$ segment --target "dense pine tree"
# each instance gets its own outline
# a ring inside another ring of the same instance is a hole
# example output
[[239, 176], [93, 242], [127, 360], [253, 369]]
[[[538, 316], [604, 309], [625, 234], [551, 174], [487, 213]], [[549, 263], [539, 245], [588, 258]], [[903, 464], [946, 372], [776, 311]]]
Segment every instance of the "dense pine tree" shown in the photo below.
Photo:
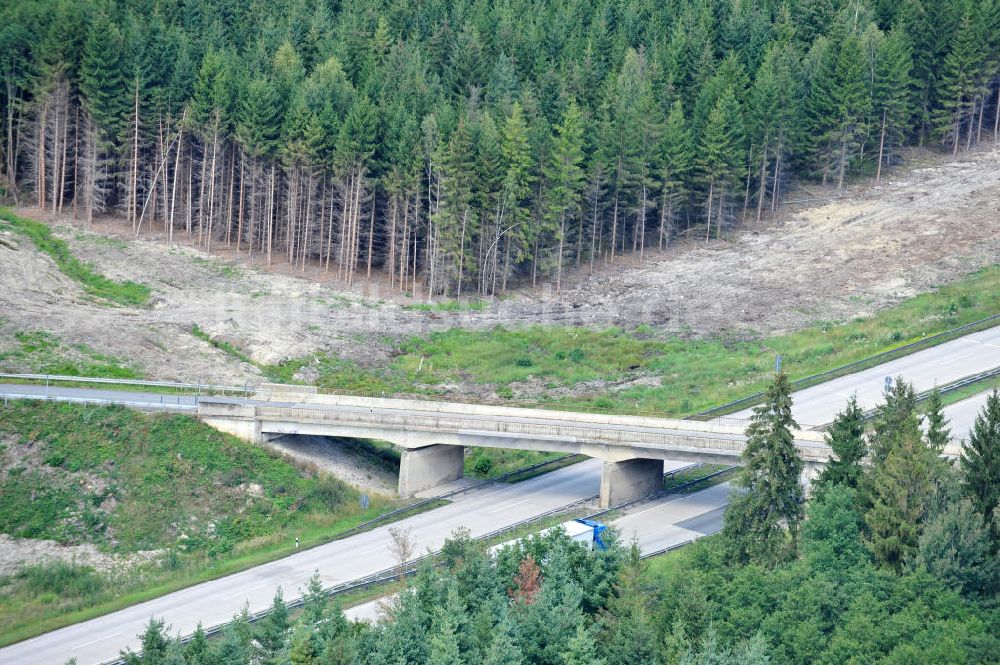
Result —
[[821, 486], [842, 485], [851, 488], [857, 488], [863, 473], [862, 462], [867, 452], [865, 437], [865, 413], [858, 404], [856, 395], [852, 395], [844, 409], [836, 415], [826, 432], [825, 438], [835, 457], [825, 466], [818, 480]]
[[583, 128], [581, 111], [574, 101], [570, 101], [560, 123], [555, 128], [556, 135], [554, 141], [551, 162], [546, 174], [549, 184], [549, 198], [547, 219], [557, 237], [556, 264], [556, 290], [560, 291], [563, 267], [565, 260], [564, 248], [567, 234], [567, 223], [571, 224], [580, 213], [581, 193], [584, 175], [582, 170], [583, 154]]
[[747, 428], [747, 443], [742, 455], [744, 464], [734, 484], [739, 488], [726, 510], [723, 533], [730, 561], [746, 562], [752, 561], [774, 566], [788, 556], [789, 550], [795, 551], [799, 525], [802, 517], [803, 490], [800, 479], [804, 465], [794, 444], [793, 429], [798, 428], [792, 416], [791, 388], [784, 372], [777, 374], [766, 392], [764, 404], [754, 408], [750, 424]]
[[877, 411], [871, 444], [872, 464], [865, 481], [867, 508], [864, 518], [867, 529], [867, 542], [877, 562], [899, 572], [917, 554], [918, 542], [931, 509], [941, 465], [936, 450], [925, 442], [915, 410], [915, 397], [912, 386], [898, 379], [891, 390], [886, 393], [886, 402]]
[[926, 437], [928, 445], [939, 454], [951, 438], [947, 419], [943, 413], [943, 406], [940, 391], [935, 387], [928, 398], [924, 408], [926, 424]]
[[963, 489], [985, 524], [990, 529], [994, 554], [1000, 547], [1000, 520], [998, 516], [1000, 501], [1000, 392], [994, 390], [988, 397], [982, 412], [977, 415], [969, 440], [964, 447], [960, 461], [963, 480]]

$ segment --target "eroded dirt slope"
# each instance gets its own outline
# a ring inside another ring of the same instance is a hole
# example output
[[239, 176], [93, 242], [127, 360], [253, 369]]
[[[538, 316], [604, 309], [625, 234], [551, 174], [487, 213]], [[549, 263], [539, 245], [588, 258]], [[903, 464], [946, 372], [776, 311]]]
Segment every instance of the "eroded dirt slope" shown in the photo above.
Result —
[[[230, 356], [191, 334], [194, 324], [215, 338], [230, 341], [258, 362], [269, 363], [326, 350], [365, 364], [382, 363], [390, 351], [392, 338], [458, 326], [481, 328], [497, 324], [542, 323], [631, 327], [645, 322], [657, 331], [697, 335], [737, 329], [763, 334], [799, 328], [817, 320], [839, 320], [868, 313], [1000, 260], [1000, 151], [994, 150], [951, 163], [922, 156], [930, 165], [913, 167], [879, 186], [862, 187], [839, 199], [802, 208], [787, 206], [776, 222], [743, 228], [724, 241], [684, 241], [640, 264], [634, 257], [617, 265], [572, 271], [562, 295], [546, 284], [472, 312], [425, 312], [405, 309], [412, 301], [388, 290], [384, 284], [363, 281], [351, 291], [316, 268], [302, 273], [279, 266], [266, 272], [225, 250], [215, 257], [185, 245], [169, 246], [156, 233], [136, 239], [117, 222], [106, 222], [91, 232], [69, 219], [49, 221], [58, 235], [68, 240], [74, 253], [110, 277], [147, 282], [154, 294], [149, 308], [111, 307], [91, 300], [25, 239], [16, 237], [16, 250], [0, 242], [0, 352], [17, 347], [15, 332], [49, 330], [70, 346], [77, 344], [118, 357], [153, 378], [241, 383], [261, 380], [259, 368]], [[23, 215], [48, 220], [47, 213], [23, 209]]]

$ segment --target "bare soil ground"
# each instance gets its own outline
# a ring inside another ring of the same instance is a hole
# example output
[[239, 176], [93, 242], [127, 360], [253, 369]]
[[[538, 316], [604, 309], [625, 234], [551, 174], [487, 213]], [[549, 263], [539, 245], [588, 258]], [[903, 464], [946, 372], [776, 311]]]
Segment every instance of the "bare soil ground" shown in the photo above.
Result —
[[880, 185], [858, 186], [837, 199], [822, 201], [836, 192], [808, 188], [819, 203], [786, 205], [774, 221], [737, 228], [725, 240], [680, 240], [662, 253], [647, 252], [643, 262], [632, 256], [590, 274], [587, 266], [571, 272], [561, 295], [548, 283], [497, 301], [481, 311], [415, 311], [404, 308], [412, 300], [388, 289], [380, 277], [348, 289], [316, 266], [302, 272], [280, 264], [267, 271], [220, 245], [210, 255], [193, 247], [183, 233], [175, 233], [175, 247], [164, 242], [161, 229], [145, 229], [139, 238], [119, 220], [105, 219], [90, 229], [69, 218], [50, 220], [49, 214], [27, 208], [19, 213], [49, 222], [77, 255], [111, 278], [144, 281], [154, 292], [149, 308], [112, 307], [90, 300], [26, 239], [0, 244], [0, 351], [12, 345], [15, 331], [49, 330], [70, 345], [81, 343], [134, 365], [151, 378], [238, 384], [260, 381], [260, 370], [221, 351], [189, 333], [193, 325], [246, 351], [256, 362], [271, 363], [324, 350], [369, 366], [386, 361], [395, 338], [455, 327], [482, 328], [502, 324], [543, 324], [632, 327], [647, 323], [655, 332], [706, 335], [727, 331], [766, 334], [800, 328], [818, 320], [835, 321], [866, 314], [1000, 260], [1000, 149], [949, 161], [926, 152], [913, 156], [908, 167]]
[[26, 566], [33, 565], [42, 565], [59, 561], [93, 568], [99, 573], [107, 577], [112, 577], [125, 574], [136, 568], [157, 560], [163, 555], [162, 551], [145, 551], [127, 555], [102, 553], [94, 544], [63, 545], [55, 541], [23, 538], [14, 538], [6, 534], [0, 534], [0, 577], [14, 575]]
[[364, 490], [378, 493], [388, 496], [395, 496], [398, 482], [396, 474], [346, 449], [340, 440], [320, 436], [292, 435], [283, 437], [267, 442], [265, 446], [291, 458], [300, 463], [314, 464], [321, 470]]

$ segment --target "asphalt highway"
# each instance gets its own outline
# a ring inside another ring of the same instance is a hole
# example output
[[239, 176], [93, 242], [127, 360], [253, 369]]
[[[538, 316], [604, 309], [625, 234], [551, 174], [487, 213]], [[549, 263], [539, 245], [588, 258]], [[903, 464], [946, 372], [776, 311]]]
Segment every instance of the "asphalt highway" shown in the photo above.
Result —
[[[901, 376], [919, 392], [1000, 366], [1000, 325], [987, 330], [971, 334], [877, 366], [873, 368], [838, 378], [794, 393], [793, 400], [793, 415], [802, 427], [828, 424], [844, 406], [851, 395], [856, 393], [861, 407], [868, 410], [881, 403], [887, 377], [895, 378]], [[965, 421], [964, 416], [956, 415], [953, 430], [954, 438], [966, 438], [961, 433]], [[747, 409], [726, 417], [749, 418], [752, 410]]]
[[[609, 523], [619, 530], [624, 542], [637, 541], [641, 552], [645, 555], [681, 545], [721, 530], [723, 522], [723, 513], [731, 487], [729, 483], [722, 483], [689, 495], [668, 497], [651, 503], [638, 505], [634, 511]], [[382, 608], [389, 599], [384, 598], [374, 600], [346, 609], [345, 614], [353, 620], [375, 621], [381, 617]]]
[[983, 392], [956, 403], [950, 405], [943, 410], [949, 421], [949, 425], [953, 438], [967, 441], [969, 437], [976, 418], [983, 410], [990, 392]]

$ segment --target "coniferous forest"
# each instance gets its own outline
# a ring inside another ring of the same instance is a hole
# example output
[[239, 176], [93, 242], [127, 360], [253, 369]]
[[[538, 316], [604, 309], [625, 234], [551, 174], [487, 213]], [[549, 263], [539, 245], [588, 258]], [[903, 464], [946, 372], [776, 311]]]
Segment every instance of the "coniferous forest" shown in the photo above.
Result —
[[814, 179], [842, 189], [852, 176], [881, 177], [908, 145], [934, 146], [952, 153], [996, 142], [1000, 117], [1000, 3], [996, 0], [677, 0], [382, 2], [371, 0], [35, 0], [3, 3], [0, 47], [3, 171], [20, 203], [85, 219], [119, 213], [139, 233], [183, 234], [209, 251], [222, 244], [257, 262], [319, 267], [349, 282], [377, 271], [392, 288], [416, 294], [493, 294], [543, 278], [561, 286], [564, 271], [666, 246], [680, 235], [708, 239], [742, 219], [759, 219], [773, 211], [793, 178]]

